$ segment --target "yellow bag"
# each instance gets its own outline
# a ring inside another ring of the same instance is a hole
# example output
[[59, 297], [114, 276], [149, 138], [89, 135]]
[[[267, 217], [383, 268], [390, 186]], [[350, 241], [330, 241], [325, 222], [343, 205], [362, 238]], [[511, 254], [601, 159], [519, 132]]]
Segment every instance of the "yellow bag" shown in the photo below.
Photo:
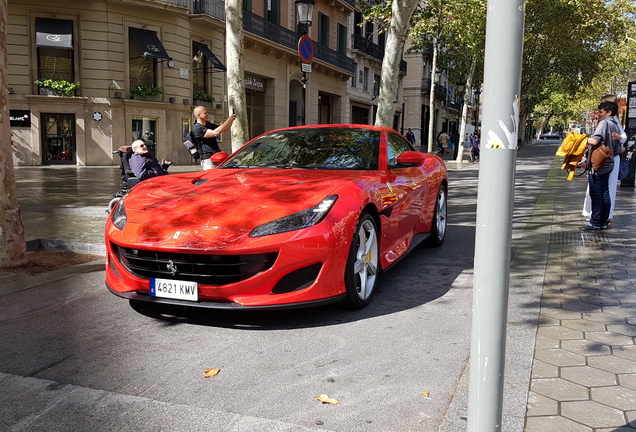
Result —
[[581, 161], [584, 155], [587, 144], [588, 138], [586, 134], [582, 134], [572, 131], [566, 137], [562, 142], [556, 154], [558, 156], [564, 156], [564, 162], [561, 168], [569, 172], [567, 179], [572, 180], [574, 176], [577, 166]]

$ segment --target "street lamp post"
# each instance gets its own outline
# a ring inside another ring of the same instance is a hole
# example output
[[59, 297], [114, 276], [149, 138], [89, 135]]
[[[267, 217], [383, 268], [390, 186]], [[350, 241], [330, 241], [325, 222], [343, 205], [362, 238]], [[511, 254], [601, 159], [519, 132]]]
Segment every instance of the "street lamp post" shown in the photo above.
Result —
[[481, 89], [479, 86], [478, 88], [474, 90], [475, 100], [476, 98], [475, 115], [475, 130], [476, 132], [479, 128], [479, 109], [480, 99]]
[[[298, 25], [302, 36], [307, 36], [310, 28], [312, 24], [312, 20], [315, 3], [315, 0], [296, 0], [295, 3]], [[306, 119], [306, 91], [307, 77], [305, 69], [303, 67], [301, 80], [302, 86], [302, 124], [305, 125]]]

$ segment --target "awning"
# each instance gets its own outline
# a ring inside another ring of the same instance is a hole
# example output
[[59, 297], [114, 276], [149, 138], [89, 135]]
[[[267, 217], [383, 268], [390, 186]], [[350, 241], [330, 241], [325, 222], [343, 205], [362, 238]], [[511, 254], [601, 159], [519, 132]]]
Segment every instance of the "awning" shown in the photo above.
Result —
[[69, 20], [65, 20], [38, 18], [36, 21], [36, 47], [50, 47], [64, 49], [73, 49], [73, 23]]
[[149, 57], [166, 60], [170, 60], [171, 58], [167, 53], [161, 42], [158, 38], [156, 32], [144, 29], [131, 27], [129, 29], [130, 33], [142, 51], [145, 57]]
[[222, 71], [227, 71], [227, 69], [212, 52], [207, 45], [197, 42], [193, 42], [196, 48], [200, 50], [203, 54], [213, 66], [213, 67]]

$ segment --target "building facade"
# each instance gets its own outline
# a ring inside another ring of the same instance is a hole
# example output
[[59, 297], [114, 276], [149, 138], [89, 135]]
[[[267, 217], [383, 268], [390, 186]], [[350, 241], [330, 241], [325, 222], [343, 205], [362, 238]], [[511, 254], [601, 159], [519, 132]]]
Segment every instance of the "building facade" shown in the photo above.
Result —
[[[87, 1], [80, 3], [62, 0], [53, 4], [40, 0], [10, 1], [7, 34], [9, 105], [11, 117], [11, 135], [15, 165], [119, 165], [119, 160], [112, 152], [138, 138], [144, 139], [159, 158], [169, 159], [178, 164], [192, 163], [189, 153], [183, 146], [183, 137], [193, 124], [192, 110], [197, 104], [207, 106], [213, 122], [220, 123], [228, 116], [225, 53], [225, 3], [209, 0], [189, 0]], [[302, 95], [303, 77], [298, 50], [299, 33], [293, 0], [244, 0], [244, 66], [249, 136], [253, 137], [268, 130], [302, 123]], [[368, 112], [366, 116], [355, 110], [356, 119], [368, 124], [373, 121], [372, 92], [359, 92], [352, 85], [357, 63], [351, 58], [352, 38], [355, 6], [353, 0], [335, 0], [330, 2], [317, 2], [309, 35], [315, 43], [315, 53], [306, 82], [306, 123], [347, 123], [353, 120], [353, 104], [365, 106]], [[231, 145], [228, 134], [221, 139], [221, 148], [229, 152]], [[376, 60], [372, 68], [374, 76], [380, 69]]]
[[[443, 70], [436, 71], [435, 85], [432, 85], [431, 72], [431, 66], [433, 55], [432, 49], [410, 52], [407, 47], [404, 57], [409, 66], [408, 72], [403, 81], [403, 93], [405, 102], [404, 115], [404, 127], [412, 129], [416, 138], [416, 143], [424, 148], [427, 147], [430, 115], [433, 115], [433, 148], [436, 148], [436, 136], [443, 131], [450, 135], [460, 130], [463, 99], [464, 99], [463, 86], [450, 82], [447, 71]], [[475, 95], [471, 94], [467, 116], [466, 134], [470, 136], [475, 129], [475, 108], [476, 102]], [[434, 98], [433, 107], [430, 107], [430, 94], [433, 90]]]

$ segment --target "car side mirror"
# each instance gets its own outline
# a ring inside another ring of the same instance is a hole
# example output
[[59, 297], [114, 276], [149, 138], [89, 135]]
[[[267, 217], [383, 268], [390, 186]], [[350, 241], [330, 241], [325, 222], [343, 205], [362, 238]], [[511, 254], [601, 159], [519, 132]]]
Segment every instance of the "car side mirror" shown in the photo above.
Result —
[[426, 156], [422, 153], [415, 151], [406, 151], [398, 156], [397, 160], [397, 164], [402, 167], [413, 166], [420, 166], [424, 163]]

